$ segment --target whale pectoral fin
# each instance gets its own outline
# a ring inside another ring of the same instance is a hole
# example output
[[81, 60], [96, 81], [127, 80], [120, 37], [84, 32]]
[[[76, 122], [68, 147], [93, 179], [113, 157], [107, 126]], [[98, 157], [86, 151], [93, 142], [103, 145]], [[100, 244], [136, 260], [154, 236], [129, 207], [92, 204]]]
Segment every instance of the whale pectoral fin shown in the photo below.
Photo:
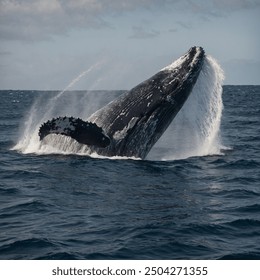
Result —
[[68, 136], [74, 139], [79, 143], [103, 148], [107, 147], [110, 143], [110, 138], [104, 133], [102, 129], [94, 123], [88, 122], [83, 121], [82, 119], [70, 117], [60, 117], [52, 119], [46, 122], [41, 126], [39, 130], [39, 134], [40, 140], [43, 140], [47, 135], [52, 134], [58, 134]]

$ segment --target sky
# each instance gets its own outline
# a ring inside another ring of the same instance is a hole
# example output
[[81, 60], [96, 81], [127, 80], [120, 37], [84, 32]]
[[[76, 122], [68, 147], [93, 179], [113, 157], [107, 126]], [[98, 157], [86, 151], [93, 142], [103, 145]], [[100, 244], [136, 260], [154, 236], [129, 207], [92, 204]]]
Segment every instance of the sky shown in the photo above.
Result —
[[0, 89], [49, 90], [60, 90], [68, 88], [72, 90], [129, 89], [151, 76], [186, 52], [191, 46], [202, 46], [208, 54], [212, 56], [220, 63], [225, 73], [225, 84], [260, 84], [260, 0], [79, 0], [0, 0]]

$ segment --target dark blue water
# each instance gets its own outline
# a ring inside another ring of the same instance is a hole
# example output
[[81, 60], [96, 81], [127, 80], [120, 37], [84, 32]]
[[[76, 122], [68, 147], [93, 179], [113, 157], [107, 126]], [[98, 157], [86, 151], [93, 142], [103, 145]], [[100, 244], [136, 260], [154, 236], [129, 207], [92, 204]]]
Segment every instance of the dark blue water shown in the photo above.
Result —
[[180, 160], [159, 161], [151, 160], [114, 160], [75, 155], [49, 154], [44, 155], [26, 154], [11, 149], [17, 142], [27, 115], [34, 101], [41, 96], [52, 94], [45, 92], [17, 91], [0, 91], [0, 157], [1, 161], [0, 174], [0, 259], [260, 259], [260, 86], [224, 86], [223, 99], [225, 107], [222, 118], [221, 132], [223, 144], [231, 149], [225, 149], [222, 155], [213, 155], [201, 157], [192, 157]]

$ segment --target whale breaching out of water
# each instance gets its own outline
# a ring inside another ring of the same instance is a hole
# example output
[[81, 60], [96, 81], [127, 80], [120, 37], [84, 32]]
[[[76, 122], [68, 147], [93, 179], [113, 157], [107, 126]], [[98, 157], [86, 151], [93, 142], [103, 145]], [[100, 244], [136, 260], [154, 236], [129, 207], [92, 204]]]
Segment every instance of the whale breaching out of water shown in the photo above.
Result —
[[67, 116], [55, 118], [44, 123], [39, 130], [39, 137], [48, 143], [48, 135], [53, 134], [63, 135], [71, 138], [83, 145], [87, 145], [91, 152], [95, 152], [100, 155], [109, 156], [121, 156], [141, 158], [145, 158], [151, 149], [168, 127], [187, 99], [196, 83], [202, 67], [205, 57], [205, 53], [202, 47], [191, 47], [189, 51], [171, 64], [164, 68], [153, 76], [122, 95], [94, 113], [85, 121], [81, 119]]

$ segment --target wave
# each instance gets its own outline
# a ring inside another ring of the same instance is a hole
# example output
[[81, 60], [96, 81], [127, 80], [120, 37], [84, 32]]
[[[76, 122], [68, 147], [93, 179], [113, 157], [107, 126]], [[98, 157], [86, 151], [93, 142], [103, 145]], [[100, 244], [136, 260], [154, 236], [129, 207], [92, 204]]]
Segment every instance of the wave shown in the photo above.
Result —
[[218, 259], [221, 260], [260, 260], [260, 255], [259, 251], [249, 251], [251, 252], [246, 252], [230, 254], [225, 255]]
[[[49, 252], [50, 250], [54, 251], [57, 249], [54, 243], [50, 241], [45, 239], [33, 238], [27, 238], [29, 239], [18, 240], [4, 245], [0, 247], [0, 256], [4, 256], [3, 260], [4, 259], [32, 259], [32, 255], [33, 256], [36, 255], [36, 259], [40, 257], [43, 252], [44, 251]], [[37, 253], [40, 252], [41, 250], [41, 253]]]

